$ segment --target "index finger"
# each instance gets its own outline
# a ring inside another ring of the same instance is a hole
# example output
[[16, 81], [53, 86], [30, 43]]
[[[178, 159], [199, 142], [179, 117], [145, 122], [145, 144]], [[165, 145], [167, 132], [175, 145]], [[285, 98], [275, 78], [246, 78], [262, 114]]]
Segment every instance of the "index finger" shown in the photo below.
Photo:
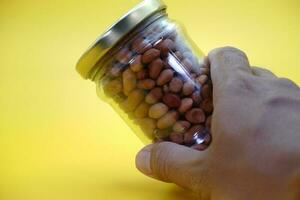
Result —
[[242, 74], [246, 74], [253, 75], [248, 59], [245, 53], [238, 49], [231, 47], [225, 47], [221, 48], [218, 48], [211, 51], [208, 55], [208, 61], [210, 64], [211, 72], [211, 76], [213, 84], [217, 87], [226, 81], [230, 78], [237, 78]]

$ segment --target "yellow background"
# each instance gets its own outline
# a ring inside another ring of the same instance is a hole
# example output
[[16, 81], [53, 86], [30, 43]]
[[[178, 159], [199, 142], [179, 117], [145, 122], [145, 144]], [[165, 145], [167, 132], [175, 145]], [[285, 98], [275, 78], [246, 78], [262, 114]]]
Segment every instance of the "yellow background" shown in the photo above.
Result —
[[[187, 199], [188, 195], [177, 187], [152, 180], [138, 173], [134, 166], [134, 158], [136, 153], [143, 145], [111, 108], [97, 98], [94, 83], [82, 80], [75, 70], [75, 65], [81, 54], [98, 35], [139, 1], [135, 0], [66, 0], [62, 1], [36, 0], [0, 0], [0, 7], [0, 187], [0, 200], [7, 200], [79, 200], [120, 199], [152, 199], [171, 200]], [[280, 76], [288, 77], [300, 84], [300, 63], [299, 59], [300, 47], [300, 23], [299, 0], [254, 0], [250, 1], [232, 0], [166, 0], [170, 17], [184, 23], [190, 36], [205, 53], [215, 47], [226, 45], [233, 45], [246, 51], [253, 65], [267, 67]]]

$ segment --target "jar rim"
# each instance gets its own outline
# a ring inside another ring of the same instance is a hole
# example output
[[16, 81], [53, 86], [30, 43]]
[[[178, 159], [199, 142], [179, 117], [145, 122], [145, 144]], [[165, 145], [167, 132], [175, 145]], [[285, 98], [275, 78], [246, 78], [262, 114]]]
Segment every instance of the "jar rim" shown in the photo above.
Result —
[[122, 17], [113, 25], [104, 32], [87, 50], [81, 57], [77, 63], [76, 69], [81, 76], [86, 79], [89, 78], [89, 73], [94, 67], [99, 60], [125, 36], [145, 20], [154, 14], [158, 12], [166, 9], [166, 5], [164, 4], [162, 0], [144, 0], [132, 9]]

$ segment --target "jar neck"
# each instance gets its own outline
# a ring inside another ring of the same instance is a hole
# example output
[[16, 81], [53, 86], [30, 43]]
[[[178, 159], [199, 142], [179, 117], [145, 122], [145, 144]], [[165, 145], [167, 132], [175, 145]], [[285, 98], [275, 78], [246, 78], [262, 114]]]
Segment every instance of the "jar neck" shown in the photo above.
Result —
[[167, 18], [168, 16], [166, 12], [166, 10], [161, 10], [161, 11], [154, 13], [149, 17], [144, 20], [130, 32], [127, 34], [110, 49], [97, 63], [89, 73], [88, 79], [94, 81], [98, 80], [102, 78], [106, 70], [107, 64], [116, 53], [122, 45], [127, 43], [135, 37], [141, 32], [145, 30], [154, 23], [164, 18]]

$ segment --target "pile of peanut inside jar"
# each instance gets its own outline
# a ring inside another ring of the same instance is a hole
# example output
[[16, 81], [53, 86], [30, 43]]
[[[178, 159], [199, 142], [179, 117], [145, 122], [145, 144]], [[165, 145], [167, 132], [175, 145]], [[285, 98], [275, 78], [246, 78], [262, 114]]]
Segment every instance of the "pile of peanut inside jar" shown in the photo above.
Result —
[[210, 144], [211, 140], [210, 128], [213, 109], [212, 94], [212, 83], [210, 77], [210, 73], [209, 66], [203, 61], [203, 57], [199, 58], [193, 50], [182, 31], [178, 27], [175, 23], [166, 18], [162, 18], [140, 31], [128, 40], [118, 45], [117, 50], [112, 54], [104, 76], [100, 81], [104, 91], [107, 96], [117, 102], [120, 108], [127, 114], [130, 119], [140, 127], [144, 134], [154, 142], [169, 141], [191, 147], [198, 150], [203, 150]]

